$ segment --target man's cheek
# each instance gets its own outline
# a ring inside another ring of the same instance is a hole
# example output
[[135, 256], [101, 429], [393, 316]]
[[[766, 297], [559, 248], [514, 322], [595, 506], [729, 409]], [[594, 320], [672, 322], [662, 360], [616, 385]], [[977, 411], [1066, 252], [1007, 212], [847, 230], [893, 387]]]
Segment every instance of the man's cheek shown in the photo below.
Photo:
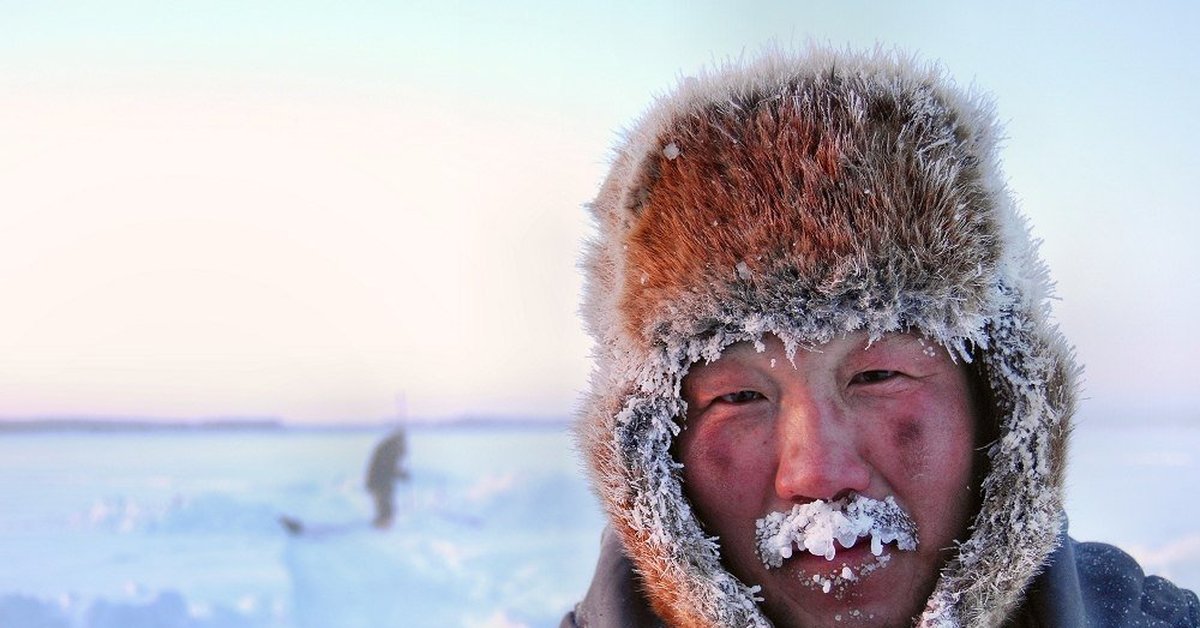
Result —
[[711, 517], [720, 512], [740, 509], [739, 504], [761, 488], [761, 483], [772, 478], [767, 451], [756, 436], [747, 433], [733, 434], [714, 430], [695, 439], [684, 449], [682, 458], [685, 490], [692, 500]]
[[693, 427], [694, 431], [687, 447], [689, 457], [712, 470], [722, 471], [730, 468], [744, 455], [748, 445], [756, 436], [745, 428], [744, 422], [719, 418], [699, 423]]
[[931, 455], [926, 437], [928, 428], [922, 421], [916, 418], [904, 418], [895, 422], [892, 428], [890, 436], [890, 444], [892, 451], [897, 452], [909, 475], [916, 476], [926, 472]]

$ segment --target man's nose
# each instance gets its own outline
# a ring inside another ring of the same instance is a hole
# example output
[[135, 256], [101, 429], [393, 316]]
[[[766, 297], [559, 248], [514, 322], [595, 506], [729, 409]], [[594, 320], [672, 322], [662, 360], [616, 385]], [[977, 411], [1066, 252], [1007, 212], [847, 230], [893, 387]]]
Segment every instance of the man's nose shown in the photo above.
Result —
[[849, 491], [865, 491], [871, 482], [871, 470], [860, 449], [861, 436], [843, 411], [834, 402], [806, 399], [783, 407], [777, 424], [778, 456], [775, 480], [775, 489], [779, 497], [785, 500], [806, 502], [818, 499], [826, 500], [835, 499]]

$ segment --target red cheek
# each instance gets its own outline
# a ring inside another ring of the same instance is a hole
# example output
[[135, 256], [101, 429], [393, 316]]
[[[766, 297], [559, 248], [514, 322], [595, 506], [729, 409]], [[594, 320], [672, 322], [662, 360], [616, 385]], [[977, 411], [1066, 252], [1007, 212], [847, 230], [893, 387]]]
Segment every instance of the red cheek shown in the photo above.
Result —
[[763, 452], [767, 451], [770, 444], [770, 435], [732, 427], [728, 425], [701, 426], [681, 451], [681, 461], [684, 465], [684, 480], [693, 496], [724, 501], [744, 491], [744, 484], [752, 477], [756, 477], [754, 470], [761, 465]]
[[892, 432], [892, 442], [893, 450], [900, 453], [902, 459], [909, 470], [914, 473], [922, 472], [928, 461], [928, 452], [924, 446], [925, 426], [917, 419], [910, 418], [899, 421]]
[[691, 443], [684, 461], [685, 465], [692, 467], [694, 471], [709, 474], [719, 474], [730, 469], [735, 460], [732, 449], [726, 441], [714, 438], [699, 438]]
[[920, 440], [922, 436], [923, 428], [916, 420], [910, 419], [905, 419], [900, 422], [894, 432], [894, 444], [899, 449], [909, 449], [915, 446]]

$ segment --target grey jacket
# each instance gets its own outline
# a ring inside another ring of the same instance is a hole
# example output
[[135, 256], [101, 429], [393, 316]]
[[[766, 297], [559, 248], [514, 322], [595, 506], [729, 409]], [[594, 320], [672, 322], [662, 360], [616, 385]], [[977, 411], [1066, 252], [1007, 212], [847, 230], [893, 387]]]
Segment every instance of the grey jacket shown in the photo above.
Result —
[[[1200, 626], [1200, 601], [1195, 593], [1181, 588], [1158, 576], [1146, 576], [1134, 559], [1120, 549], [1103, 543], [1079, 542], [1067, 536], [1064, 527], [1059, 546], [1051, 556], [1048, 566], [1027, 591], [1025, 602], [1006, 625], [1014, 627], [1072, 628], [1076, 627], [1131, 628], [1180, 628]], [[562, 619], [560, 628], [658, 628], [665, 624], [653, 614], [639, 589], [638, 579], [615, 534], [606, 528], [594, 578], [584, 599]]]

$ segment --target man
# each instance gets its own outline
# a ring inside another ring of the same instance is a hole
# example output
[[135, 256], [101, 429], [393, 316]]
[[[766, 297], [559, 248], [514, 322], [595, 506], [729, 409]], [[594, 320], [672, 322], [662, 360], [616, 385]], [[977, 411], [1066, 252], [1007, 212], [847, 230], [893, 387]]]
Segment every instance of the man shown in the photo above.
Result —
[[386, 529], [391, 526], [394, 516], [394, 491], [396, 480], [408, 480], [408, 472], [402, 465], [402, 460], [406, 452], [405, 430], [401, 427], [391, 433], [377, 444], [373, 450], [368, 464], [365, 482], [365, 487], [372, 496], [376, 514], [372, 523], [377, 529]]
[[796, 57], [778, 53], [689, 79], [653, 106], [627, 135], [592, 208], [600, 233], [587, 252], [585, 317], [596, 343], [596, 366], [577, 428], [594, 484], [611, 522], [587, 597], [563, 620], [565, 626], [1001, 626], [1192, 626], [1200, 624], [1200, 601], [1161, 578], [1145, 576], [1128, 555], [1108, 545], [1076, 543], [1066, 535], [1062, 485], [1077, 371], [1070, 348], [1047, 318], [1049, 280], [998, 168], [994, 117], [982, 97], [959, 91], [937, 70], [890, 53], [853, 54], [814, 49]]

